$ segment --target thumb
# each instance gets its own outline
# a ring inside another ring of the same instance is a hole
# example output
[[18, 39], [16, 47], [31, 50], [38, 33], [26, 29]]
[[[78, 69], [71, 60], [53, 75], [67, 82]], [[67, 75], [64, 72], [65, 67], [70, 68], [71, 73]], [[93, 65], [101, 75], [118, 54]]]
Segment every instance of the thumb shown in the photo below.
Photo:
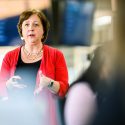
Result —
[[43, 75], [41, 69], [39, 72], [39, 76], [42, 77]]

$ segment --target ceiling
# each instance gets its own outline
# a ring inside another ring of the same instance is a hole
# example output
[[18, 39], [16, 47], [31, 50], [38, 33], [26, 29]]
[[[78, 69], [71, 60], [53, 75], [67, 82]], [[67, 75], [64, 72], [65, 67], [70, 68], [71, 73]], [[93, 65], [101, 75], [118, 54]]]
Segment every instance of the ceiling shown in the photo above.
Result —
[[50, 0], [36, 0], [38, 1], [34, 0], [0, 0], [0, 10], [1, 14], [0, 15], [0, 19], [3, 19], [4, 18], [13, 16], [18, 15], [23, 11], [26, 9], [34, 8], [35, 9], [44, 9], [49, 7], [50, 5]]

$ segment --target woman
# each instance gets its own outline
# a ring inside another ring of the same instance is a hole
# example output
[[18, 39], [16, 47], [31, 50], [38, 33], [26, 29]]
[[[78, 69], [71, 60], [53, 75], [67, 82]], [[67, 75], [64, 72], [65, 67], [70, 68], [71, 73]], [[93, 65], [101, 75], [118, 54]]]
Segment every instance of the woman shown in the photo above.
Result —
[[[43, 13], [39, 11], [32, 9], [34, 10], [27, 10], [22, 13], [21, 13], [17, 27], [22, 40], [24, 41], [24, 45], [21, 46], [7, 53], [4, 58], [2, 64], [0, 75], [0, 96], [3, 97], [8, 97], [9, 100], [24, 101], [27, 103], [29, 101], [34, 100], [34, 96], [35, 97], [39, 98], [42, 102], [40, 103], [46, 102], [45, 104], [49, 106], [45, 109], [47, 110], [49, 114], [47, 114], [47, 120], [45, 121], [49, 122], [44, 124], [48, 125], [46, 124], [52, 125], [56, 125], [56, 114], [56, 109], [55, 105], [56, 95], [63, 97], [66, 93], [68, 88], [68, 73], [66, 63], [63, 55], [60, 51], [55, 48], [45, 45], [44, 43], [47, 37], [48, 31], [50, 26], [48, 21]], [[44, 99], [44, 101], [41, 100]]]

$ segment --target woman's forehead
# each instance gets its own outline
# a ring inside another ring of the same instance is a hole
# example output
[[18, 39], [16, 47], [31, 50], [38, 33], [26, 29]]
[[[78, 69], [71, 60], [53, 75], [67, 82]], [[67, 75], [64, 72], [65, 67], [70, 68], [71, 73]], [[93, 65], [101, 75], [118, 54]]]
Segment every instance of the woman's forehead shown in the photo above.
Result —
[[24, 20], [24, 22], [31, 22], [32, 21], [37, 22], [41, 22], [41, 21], [38, 15], [36, 14], [31, 15], [28, 19]]

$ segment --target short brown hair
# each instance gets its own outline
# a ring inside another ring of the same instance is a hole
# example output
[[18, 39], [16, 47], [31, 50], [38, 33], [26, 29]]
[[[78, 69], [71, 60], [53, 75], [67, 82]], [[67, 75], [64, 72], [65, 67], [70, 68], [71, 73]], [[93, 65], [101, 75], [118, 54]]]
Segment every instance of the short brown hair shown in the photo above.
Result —
[[18, 31], [21, 37], [22, 37], [22, 23], [30, 17], [31, 15], [36, 14], [40, 19], [43, 26], [44, 32], [43, 36], [44, 36], [41, 41], [44, 43], [47, 38], [48, 33], [50, 25], [49, 21], [48, 20], [42, 11], [37, 10], [33, 9], [29, 9], [31, 10], [26, 10], [23, 12], [21, 14], [19, 18], [18, 24], [17, 25]]

